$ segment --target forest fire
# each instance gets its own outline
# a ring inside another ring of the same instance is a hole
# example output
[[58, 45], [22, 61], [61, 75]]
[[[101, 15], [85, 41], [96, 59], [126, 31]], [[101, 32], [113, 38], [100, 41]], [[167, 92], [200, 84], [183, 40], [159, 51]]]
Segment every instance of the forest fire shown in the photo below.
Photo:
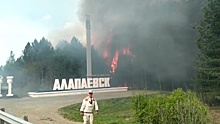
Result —
[[104, 42], [103, 47], [102, 54], [103, 52], [103, 57], [105, 60], [107, 65], [111, 68], [110, 72], [111, 74], [115, 73], [117, 66], [118, 68], [118, 64], [119, 56], [122, 55], [127, 55], [132, 56], [132, 53], [130, 49], [130, 46], [125, 47], [119, 48], [112, 48], [115, 47], [114, 44], [116, 42], [111, 41], [113, 40], [113, 30], [111, 30], [110, 29], [109, 34], [106, 39], [106, 42]]
[[111, 66], [111, 70], [110, 73], [115, 73], [117, 66], [118, 68], [118, 63], [119, 57], [121, 54], [126, 55], [132, 55], [130, 49], [128, 48], [123, 48], [120, 50], [116, 50], [115, 54], [112, 60]]
[[110, 73], [115, 73], [115, 71], [118, 65], [118, 61], [119, 53], [120, 52], [116, 51], [114, 56], [112, 60], [111, 66], [111, 70]]

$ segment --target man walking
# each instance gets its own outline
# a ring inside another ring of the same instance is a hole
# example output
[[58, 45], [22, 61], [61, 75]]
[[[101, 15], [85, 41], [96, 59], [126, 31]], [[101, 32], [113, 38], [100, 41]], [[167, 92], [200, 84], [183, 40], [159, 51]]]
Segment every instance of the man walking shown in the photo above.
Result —
[[91, 90], [89, 90], [88, 95], [88, 96], [84, 98], [80, 109], [80, 114], [84, 116], [83, 117], [84, 123], [82, 124], [87, 124], [89, 121], [89, 124], [93, 124], [93, 113], [94, 107], [97, 115], [99, 111], [98, 110], [98, 105], [96, 99], [91, 95], [93, 95], [93, 91]]

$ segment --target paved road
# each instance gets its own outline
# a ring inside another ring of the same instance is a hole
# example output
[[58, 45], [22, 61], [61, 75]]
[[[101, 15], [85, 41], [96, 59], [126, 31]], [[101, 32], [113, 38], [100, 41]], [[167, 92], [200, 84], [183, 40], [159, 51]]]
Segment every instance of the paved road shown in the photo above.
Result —
[[[33, 123], [34, 124], [81, 124], [83, 123], [69, 121], [63, 118], [58, 113], [58, 108], [60, 108], [64, 106], [76, 103], [80, 103], [82, 100], [87, 94], [83, 95], [77, 95], [63, 96], [51, 97], [33, 98], [29, 97], [23, 98], [0, 99], [0, 108], [5, 108], [6, 112], [21, 118], [25, 115], [28, 115], [29, 122]], [[94, 97], [98, 100], [103, 99], [116, 98], [132, 96], [132, 91], [122, 91], [124, 92], [104, 93], [100, 93], [94, 94]]]

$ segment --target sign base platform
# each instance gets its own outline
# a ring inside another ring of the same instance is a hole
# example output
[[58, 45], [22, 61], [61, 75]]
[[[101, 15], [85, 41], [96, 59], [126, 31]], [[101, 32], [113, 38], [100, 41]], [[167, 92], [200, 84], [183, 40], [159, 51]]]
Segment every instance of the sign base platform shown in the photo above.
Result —
[[57, 90], [53, 91], [49, 91], [33, 92], [28, 92], [28, 94], [29, 96], [34, 98], [39, 97], [47, 97], [58, 96], [73, 95], [87, 94], [88, 92], [88, 90], [93, 90], [94, 93], [112, 92], [125, 91], [129, 90], [128, 89], [128, 87], [106, 87], [108, 88], [103, 88], [87, 89], [79, 89], [67, 90], [59, 91]]

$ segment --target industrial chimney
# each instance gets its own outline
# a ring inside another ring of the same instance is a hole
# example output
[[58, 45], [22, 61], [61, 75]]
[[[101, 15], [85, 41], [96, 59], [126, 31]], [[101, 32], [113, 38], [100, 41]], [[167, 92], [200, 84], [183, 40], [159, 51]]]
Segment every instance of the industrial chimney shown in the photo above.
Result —
[[86, 32], [87, 46], [86, 52], [87, 60], [87, 77], [92, 76], [92, 72], [91, 61], [91, 29], [90, 20], [90, 16], [88, 15], [86, 15]]

